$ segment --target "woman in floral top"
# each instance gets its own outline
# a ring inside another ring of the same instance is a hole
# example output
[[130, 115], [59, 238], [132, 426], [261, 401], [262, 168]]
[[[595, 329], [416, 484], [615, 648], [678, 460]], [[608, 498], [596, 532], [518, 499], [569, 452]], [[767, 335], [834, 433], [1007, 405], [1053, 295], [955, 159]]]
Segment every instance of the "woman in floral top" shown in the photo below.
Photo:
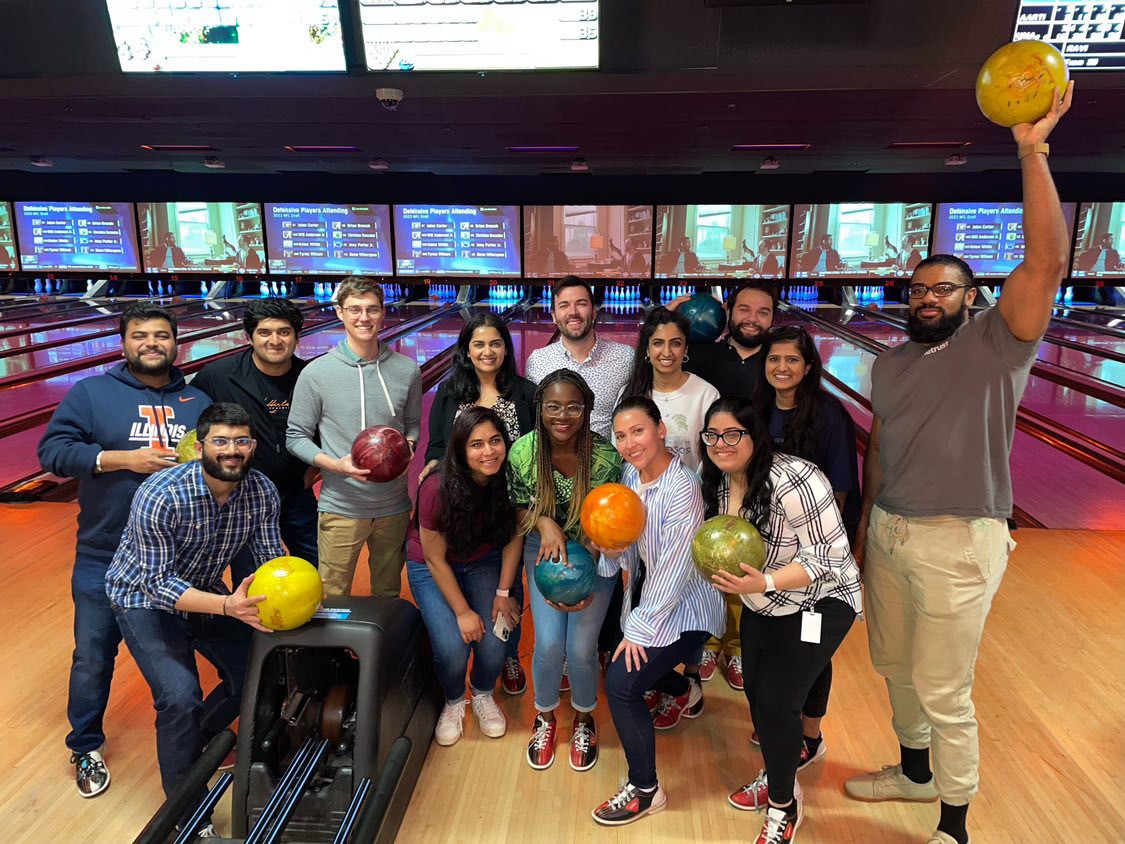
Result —
[[598, 635], [613, 591], [614, 579], [597, 577], [594, 593], [580, 604], [569, 607], [546, 602], [535, 584], [534, 567], [547, 558], [566, 560], [566, 540], [582, 540], [579, 514], [584, 497], [594, 487], [621, 479], [622, 461], [614, 446], [591, 430], [590, 417], [594, 396], [580, 374], [561, 368], [542, 379], [535, 393], [535, 428], [515, 442], [509, 456], [509, 490], [525, 540], [523, 556], [535, 629], [535, 643], [532, 666], [537, 714], [527, 760], [534, 769], [545, 769], [554, 762], [557, 725], [555, 714], [566, 660], [575, 715], [571, 740], [570, 763], [575, 770], [588, 770], [597, 760], [597, 739], [592, 713], [596, 706], [600, 672], [597, 656]]

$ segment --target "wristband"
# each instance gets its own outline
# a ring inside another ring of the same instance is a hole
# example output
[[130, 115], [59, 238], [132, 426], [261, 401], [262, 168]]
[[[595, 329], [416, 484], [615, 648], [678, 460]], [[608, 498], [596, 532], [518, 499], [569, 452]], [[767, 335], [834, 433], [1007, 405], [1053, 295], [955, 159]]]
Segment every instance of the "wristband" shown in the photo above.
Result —
[[762, 593], [763, 595], [767, 595], [777, 592], [775, 585], [774, 580], [771, 574], [764, 574], [765, 586]]
[[103, 452], [99, 451], [96, 456], [95, 460], [95, 464], [94, 473], [99, 474], [103, 472], [102, 465], [102, 458]]
[[510, 597], [510, 589], [496, 589], [496, 593], [495, 593], [497, 597], [508, 598]]
[[1021, 160], [1030, 155], [1040, 153], [1048, 157], [1050, 153], [1050, 146], [1046, 143], [1035, 143], [1031, 144], [1021, 145], [1018, 150], [1018, 159]]

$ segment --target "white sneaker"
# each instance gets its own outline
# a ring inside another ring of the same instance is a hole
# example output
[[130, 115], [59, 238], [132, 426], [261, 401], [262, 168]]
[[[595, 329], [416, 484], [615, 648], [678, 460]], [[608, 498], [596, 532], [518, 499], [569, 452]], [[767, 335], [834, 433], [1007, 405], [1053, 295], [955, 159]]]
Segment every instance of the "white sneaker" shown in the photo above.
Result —
[[482, 733], [491, 738], [500, 738], [506, 733], [506, 718], [496, 703], [492, 694], [473, 694], [471, 701], [472, 710]]
[[104, 763], [102, 755], [103, 748], [83, 754], [73, 753], [70, 761], [75, 767], [76, 786], [79, 794], [84, 798], [91, 798], [103, 792], [110, 785], [110, 773]]
[[888, 800], [899, 800], [915, 802], [932, 802], [938, 799], [936, 785], [932, 777], [927, 783], [917, 784], [903, 774], [901, 765], [885, 766], [878, 772], [858, 774], [845, 781], [845, 792], [854, 799], [870, 802], [876, 802]]
[[468, 701], [463, 699], [453, 703], [447, 702], [442, 711], [435, 729], [435, 740], [439, 746], [450, 746], [456, 743], [463, 735], [463, 722], [466, 708]]
[[197, 840], [212, 839], [217, 839], [221, 837], [212, 824], [208, 823], [199, 829], [196, 835]]

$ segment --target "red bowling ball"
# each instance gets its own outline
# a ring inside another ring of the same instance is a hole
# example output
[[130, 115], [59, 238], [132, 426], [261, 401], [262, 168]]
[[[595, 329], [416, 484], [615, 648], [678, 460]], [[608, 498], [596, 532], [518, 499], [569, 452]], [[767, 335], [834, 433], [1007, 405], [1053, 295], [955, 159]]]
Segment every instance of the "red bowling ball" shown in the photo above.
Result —
[[389, 426], [372, 426], [362, 431], [355, 439], [351, 451], [352, 460], [355, 467], [369, 470], [368, 481], [383, 483], [396, 479], [405, 471], [411, 460], [411, 452], [409, 444], [402, 432]]

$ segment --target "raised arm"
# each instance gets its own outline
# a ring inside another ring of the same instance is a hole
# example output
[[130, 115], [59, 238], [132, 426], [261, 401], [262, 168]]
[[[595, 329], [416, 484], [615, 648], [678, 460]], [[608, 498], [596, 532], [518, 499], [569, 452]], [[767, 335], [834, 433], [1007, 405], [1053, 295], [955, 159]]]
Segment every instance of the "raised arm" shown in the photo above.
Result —
[[1035, 124], [1017, 124], [1011, 128], [1020, 154], [1023, 188], [1023, 222], [1025, 245], [1025, 258], [1008, 277], [998, 308], [1013, 336], [1022, 341], [1036, 340], [1044, 334], [1049, 323], [1053, 302], [1066, 267], [1068, 247], [1067, 226], [1048, 165], [1046, 150], [1037, 151], [1036, 145], [1044, 144], [1055, 126], [1071, 105], [1074, 83], [1070, 82], [1063, 98], [1057, 90], [1050, 112]]

